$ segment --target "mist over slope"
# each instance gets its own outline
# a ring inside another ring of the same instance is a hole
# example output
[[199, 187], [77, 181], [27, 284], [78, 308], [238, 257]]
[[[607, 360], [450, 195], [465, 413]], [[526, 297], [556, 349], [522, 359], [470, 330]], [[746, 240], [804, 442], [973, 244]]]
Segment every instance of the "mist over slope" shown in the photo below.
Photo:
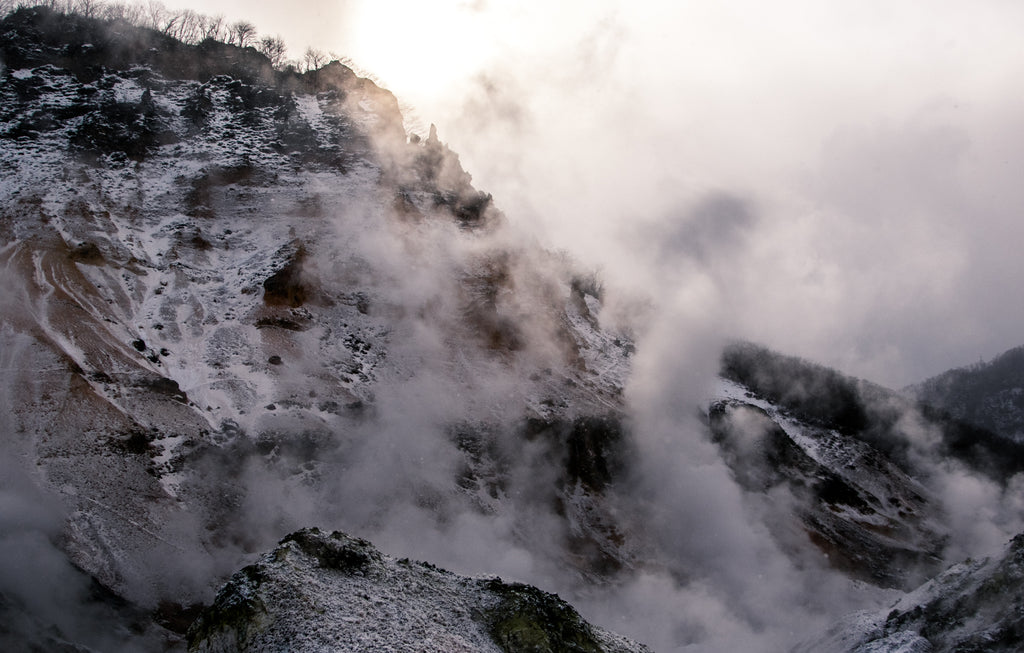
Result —
[[625, 297], [564, 255], [546, 251], [502, 214], [436, 134], [407, 137], [395, 97], [336, 62], [302, 73], [276, 69], [258, 52], [209, 40], [191, 46], [155, 31], [37, 8], [19, 10], [0, 22], [0, 170], [2, 422], [6, 561], [31, 560], [47, 583], [32, 585], [13, 563], [2, 566], [4, 607], [22, 623], [12, 637], [64, 639], [101, 650], [182, 648], [188, 623], [231, 574], [295, 530], [315, 525], [369, 539], [389, 555], [427, 560], [463, 574], [496, 574], [562, 594], [588, 620], [660, 650], [781, 650], [855, 609], [874, 609], [951, 562], [999, 547], [1021, 527], [1019, 458], [956, 424], [931, 417], [894, 393], [749, 344], [721, 351], [720, 317], [674, 299]]

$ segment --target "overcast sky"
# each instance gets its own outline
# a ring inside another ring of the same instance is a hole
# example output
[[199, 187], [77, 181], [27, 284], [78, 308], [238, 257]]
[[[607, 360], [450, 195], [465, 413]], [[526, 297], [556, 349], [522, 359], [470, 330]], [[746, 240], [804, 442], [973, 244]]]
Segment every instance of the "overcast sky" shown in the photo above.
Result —
[[349, 57], [414, 108], [408, 125], [421, 133], [433, 121], [441, 138], [456, 150], [479, 188], [492, 192], [509, 219], [603, 272], [610, 287], [693, 304], [683, 313], [695, 320], [706, 310], [721, 321], [717, 328], [895, 387], [1023, 345], [1024, 305], [1020, 295], [1024, 164], [1024, 49], [1018, 45], [1024, 4], [1010, 0], [859, 1], [729, 0], [710, 2], [483, 0], [353, 0], [277, 3], [207, 0], [198, 9], [253, 21], [261, 34], [281, 34], [297, 57], [307, 45]]

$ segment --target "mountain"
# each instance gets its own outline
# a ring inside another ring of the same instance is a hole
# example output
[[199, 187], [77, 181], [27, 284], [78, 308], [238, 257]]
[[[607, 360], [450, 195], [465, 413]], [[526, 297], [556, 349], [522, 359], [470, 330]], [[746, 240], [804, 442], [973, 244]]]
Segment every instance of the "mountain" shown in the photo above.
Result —
[[657, 650], [787, 650], [814, 629], [856, 610], [873, 611], [1020, 525], [1013, 499], [1024, 464], [1023, 445], [878, 386], [747, 342], [727, 347], [703, 405], [656, 368], [642, 338], [652, 313], [623, 315], [595, 275], [523, 234], [474, 181], [436, 132], [407, 135], [395, 96], [336, 61], [305, 72], [276, 67], [258, 51], [208, 39], [188, 44], [144, 26], [40, 8], [20, 8], [0, 20], [0, 370], [0, 644], [13, 650], [262, 650], [302, 640], [317, 650], [325, 640], [441, 650], [643, 650], [607, 630], [617, 630]]
[[938, 501], [926, 487], [868, 444], [785, 415], [775, 406], [756, 397], [744, 387], [724, 381], [708, 412], [711, 430], [740, 486], [749, 492], [771, 494], [783, 491], [790, 500], [775, 521], [777, 537], [785, 537], [786, 529], [799, 530], [828, 557], [829, 563], [856, 577], [884, 587], [912, 588], [941, 569], [941, 554], [948, 535], [942, 525]]
[[[947, 546], [958, 536], [949, 513], [958, 498], [939, 496], [952, 465], [956, 478], [971, 478], [966, 469], [991, 480], [994, 487], [1012, 497], [1019, 486], [1021, 458], [1014, 443], [891, 391], [795, 357], [782, 355], [752, 343], [734, 343], [723, 352], [722, 378], [707, 411], [712, 435], [740, 486], [748, 492], [772, 497], [772, 534], [784, 542], [807, 538], [827, 556], [829, 564], [867, 582], [911, 591], [886, 610], [859, 612], [839, 620], [825, 634], [794, 650], [835, 652], [1017, 650], [1022, 639], [1017, 606], [1022, 536], [1014, 538], [1001, 553], [948, 566]], [[1012, 508], [1006, 517], [1019, 520], [1019, 508]]]
[[932, 455], [960, 461], [978, 473], [1003, 481], [1024, 470], [1024, 448], [992, 432], [949, 416], [896, 392], [868, 382], [847, 377], [827, 368], [794, 357], [781, 355], [751, 343], [740, 343], [727, 348], [723, 355], [722, 376], [743, 384], [788, 412], [811, 424], [833, 430], [842, 435], [859, 440], [876, 448], [905, 470], [920, 474], [924, 470], [914, 466], [915, 442], [906, 418], [910, 414], [919, 423], [916, 428], [930, 431], [927, 447], [933, 448]]
[[992, 432], [1016, 443], [1024, 442], [1024, 347], [1018, 347], [1005, 352], [988, 362], [948, 371], [905, 389], [907, 393], [921, 401], [972, 425]]
[[[939, 467], [954, 461], [1001, 486], [1024, 469], [1024, 450], [992, 433], [954, 419], [879, 386], [839, 374], [833, 370], [750, 343], [734, 343], [725, 349], [722, 359], [722, 382], [707, 413], [714, 441], [718, 443], [740, 486], [749, 492], [769, 493], [780, 487], [787, 493], [789, 518], [828, 556], [830, 563], [861, 579], [883, 586], [911, 589], [941, 570], [949, 533], [943, 500], [934, 494]], [[785, 514], [776, 523], [787, 524]]]
[[[425, 515], [493, 514], [505, 503], [539, 504], [573, 518], [561, 555], [583, 575], [619, 565], [600, 506], [593, 503], [618, 458], [622, 388], [633, 346], [628, 335], [600, 327], [598, 294], [569, 262], [516, 235], [433, 130], [427, 139], [406, 137], [395, 97], [336, 62], [311, 72], [277, 71], [257, 52], [220, 43], [182, 44], [155, 31], [37, 8], [17, 10], [0, 23], [4, 70], [0, 91], [0, 227], [3, 267], [4, 453], [57, 500], [65, 523], [57, 542], [73, 564], [107, 589], [140, 605], [189, 604], [202, 598], [245, 557], [268, 546], [301, 518], [344, 513], [338, 493], [360, 493], [367, 511], [354, 525], [379, 524], [371, 514], [398, 500], [414, 502]], [[534, 489], [519, 471], [541, 456], [550, 471], [549, 483]], [[516, 528], [528, 534], [530, 517], [509, 515]]]

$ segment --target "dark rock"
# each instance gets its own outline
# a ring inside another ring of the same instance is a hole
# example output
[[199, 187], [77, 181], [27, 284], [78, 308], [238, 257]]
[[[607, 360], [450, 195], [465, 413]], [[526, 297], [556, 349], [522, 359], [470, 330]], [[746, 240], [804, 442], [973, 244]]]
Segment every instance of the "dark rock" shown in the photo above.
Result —
[[500, 603], [486, 612], [485, 620], [494, 641], [507, 653], [537, 652], [542, 653], [600, 653], [604, 650], [593, 635], [589, 626], [571, 606], [557, 596], [527, 585], [516, 583], [504, 583], [499, 578], [485, 582], [486, 589], [501, 597]]
[[295, 320], [283, 317], [264, 317], [259, 319], [255, 322], [255, 326], [260, 329], [265, 328], [278, 328], [290, 331], [304, 331], [308, 329], [309, 325], [295, 321]]
[[131, 454], [140, 455], [148, 452], [152, 440], [152, 436], [142, 431], [133, 431], [125, 438], [112, 438], [110, 442], [111, 446], [118, 450]]
[[235, 642], [239, 651], [245, 650], [246, 645], [266, 627], [268, 612], [267, 607], [255, 591], [263, 577], [257, 565], [249, 565], [234, 575], [218, 593], [210, 607], [202, 611], [186, 632], [190, 652], [195, 649], [200, 642], [226, 632], [231, 633], [231, 641]]
[[179, 386], [177, 382], [172, 379], [165, 377], [157, 377], [143, 380], [138, 383], [139, 387], [144, 387], [169, 397], [180, 403], [188, 404], [188, 396]]
[[100, 249], [95, 243], [89, 242], [83, 242], [69, 250], [69, 257], [75, 261], [91, 265], [100, 265], [104, 263], [105, 259]]
[[351, 537], [337, 531], [325, 536], [316, 528], [300, 530], [285, 537], [280, 543], [295, 542], [303, 552], [316, 558], [322, 567], [349, 573], [365, 570], [370, 563], [379, 563], [382, 559], [380, 554], [368, 541]]
[[280, 269], [264, 281], [264, 303], [273, 306], [282, 306], [298, 307], [303, 305], [312, 295], [312, 288], [304, 278], [302, 268], [306, 254], [303, 245], [298, 245], [292, 254]]

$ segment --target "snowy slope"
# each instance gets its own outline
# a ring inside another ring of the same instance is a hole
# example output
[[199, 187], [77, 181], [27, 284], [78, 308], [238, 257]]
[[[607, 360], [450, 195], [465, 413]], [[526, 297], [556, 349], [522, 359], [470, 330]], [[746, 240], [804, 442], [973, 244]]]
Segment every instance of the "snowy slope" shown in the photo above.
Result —
[[927, 488], [866, 443], [825, 428], [806, 423], [735, 382], [722, 378], [710, 403], [709, 420], [714, 440], [718, 443], [740, 486], [751, 492], [769, 494], [785, 492], [786, 500], [776, 497], [776, 532], [781, 538], [788, 529], [799, 529], [828, 557], [829, 563], [857, 577], [884, 587], [912, 588], [937, 571], [947, 534], [941, 523], [941, 505]]
[[[495, 515], [526, 547], [539, 546], [531, 532], [535, 510], [562, 510], [573, 522], [571, 538], [607, 538], [595, 487], [579, 488], [618, 443], [613, 436], [595, 439], [591, 423], [617, 423], [633, 346], [628, 336], [601, 327], [601, 299], [583, 290], [572, 263], [513, 231], [435, 135], [407, 140], [394, 97], [335, 62], [313, 76], [274, 72], [254, 52], [217, 44], [186, 46], [147, 32], [35, 9], [16, 12], [1, 25], [5, 64], [0, 80], [0, 304], [0, 344], [6, 372], [4, 453], [58, 500], [66, 515], [60, 546], [77, 566], [120, 595], [149, 607], [165, 600], [180, 606], [210, 597], [211, 587], [246, 558], [309, 519], [384, 530], [380, 518], [399, 495], [442, 522], [450, 514]], [[544, 541], [545, 554], [589, 572], [595, 560]], [[527, 469], [540, 463], [553, 482], [537, 493]], [[335, 498], [360, 493], [365, 510], [349, 510]]]
[[963, 651], [1018, 651], [1024, 632], [1024, 616], [1021, 612], [1024, 593], [1024, 536], [1017, 536], [997, 555], [979, 560], [968, 560], [950, 567], [931, 581], [903, 597], [887, 609], [876, 613], [867, 612], [853, 615], [820, 637], [797, 650], [805, 651], [864, 653], [886, 651], [898, 651], [908, 653]]
[[586, 623], [573, 608], [556, 597], [526, 585], [504, 583], [498, 578], [466, 578], [427, 564], [383, 555], [367, 542], [336, 532], [327, 534], [314, 529], [305, 529], [285, 537], [276, 549], [233, 576], [188, 632], [190, 652], [298, 650], [305, 651], [388, 651], [505, 652], [535, 650], [623, 653], [648, 651], [644, 647]]

